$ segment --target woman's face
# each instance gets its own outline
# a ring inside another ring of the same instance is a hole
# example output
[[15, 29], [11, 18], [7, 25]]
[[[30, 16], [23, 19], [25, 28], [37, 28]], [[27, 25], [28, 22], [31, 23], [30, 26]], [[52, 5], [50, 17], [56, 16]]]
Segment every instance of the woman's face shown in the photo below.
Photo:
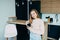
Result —
[[36, 17], [37, 19], [37, 15], [35, 11], [31, 11], [31, 17], [35, 19]]

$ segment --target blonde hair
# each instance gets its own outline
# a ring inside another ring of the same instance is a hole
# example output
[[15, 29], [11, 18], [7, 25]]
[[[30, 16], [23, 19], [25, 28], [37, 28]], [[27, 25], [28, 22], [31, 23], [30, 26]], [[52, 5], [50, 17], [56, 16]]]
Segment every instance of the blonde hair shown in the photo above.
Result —
[[34, 11], [36, 12], [37, 16], [37, 18], [40, 18], [38, 14], [38, 11], [36, 9], [32, 9], [30, 12], [30, 20], [29, 18], [30, 25], [32, 23], [33, 19], [31, 15], [31, 12]]

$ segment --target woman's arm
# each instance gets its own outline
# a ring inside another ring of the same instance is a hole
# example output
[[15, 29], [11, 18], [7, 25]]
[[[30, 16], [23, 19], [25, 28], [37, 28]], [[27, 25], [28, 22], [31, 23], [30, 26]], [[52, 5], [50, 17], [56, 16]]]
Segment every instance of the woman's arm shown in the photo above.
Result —
[[41, 31], [42, 29], [41, 33], [42, 31], [42, 40], [44, 40], [44, 22], [42, 20], [41, 25]]
[[39, 29], [34, 29], [31, 27], [27, 27], [27, 29], [34, 33], [38, 34], [39, 36], [41, 34]]

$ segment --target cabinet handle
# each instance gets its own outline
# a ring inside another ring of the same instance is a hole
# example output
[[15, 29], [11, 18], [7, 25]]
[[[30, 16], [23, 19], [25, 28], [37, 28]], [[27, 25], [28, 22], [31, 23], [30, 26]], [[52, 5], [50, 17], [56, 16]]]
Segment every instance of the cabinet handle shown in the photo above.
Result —
[[19, 3], [17, 3], [15, 4], [19, 7], [20, 6]]
[[22, 5], [24, 5], [24, 2], [22, 2]]
[[29, 3], [32, 4], [32, 2]]

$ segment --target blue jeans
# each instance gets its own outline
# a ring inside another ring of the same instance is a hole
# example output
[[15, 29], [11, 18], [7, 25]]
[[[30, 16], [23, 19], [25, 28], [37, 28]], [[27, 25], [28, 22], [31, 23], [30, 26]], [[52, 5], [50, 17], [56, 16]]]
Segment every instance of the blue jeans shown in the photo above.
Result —
[[38, 35], [34, 33], [30, 32], [30, 40], [42, 40], [40, 35]]

